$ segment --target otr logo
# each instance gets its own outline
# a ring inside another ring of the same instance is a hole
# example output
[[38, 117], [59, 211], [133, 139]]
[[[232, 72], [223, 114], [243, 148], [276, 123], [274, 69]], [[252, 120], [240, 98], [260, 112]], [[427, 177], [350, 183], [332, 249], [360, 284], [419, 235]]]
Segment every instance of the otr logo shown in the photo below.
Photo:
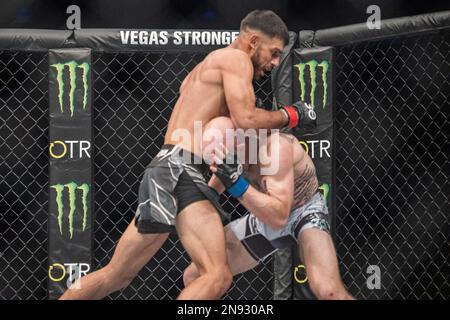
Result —
[[66, 283], [68, 289], [75, 281], [81, 277], [86, 275], [90, 270], [90, 265], [86, 263], [66, 263], [62, 264], [58, 263], [53, 263], [55, 264], [50, 265], [48, 271], [48, 275], [50, 280], [54, 282], [61, 282], [68, 274], [68, 278]]
[[71, 116], [73, 116], [74, 108], [74, 101], [75, 93], [77, 86], [77, 69], [82, 69], [82, 77], [83, 99], [83, 110], [85, 109], [87, 104], [88, 82], [88, 75], [90, 67], [88, 63], [84, 63], [80, 64], [74, 61], [69, 62], [50, 65], [56, 69], [57, 73], [56, 77], [58, 85], [58, 97], [60, 109], [62, 114], [64, 112], [63, 101], [64, 93], [66, 89], [67, 85], [64, 80], [64, 72], [67, 68], [69, 75], [69, 105]]
[[89, 185], [85, 183], [79, 186], [75, 182], [71, 182], [66, 184], [59, 184], [51, 186], [56, 192], [56, 202], [58, 210], [58, 223], [61, 235], [63, 234], [63, 216], [65, 207], [63, 200], [63, 191], [67, 189], [67, 193], [69, 202], [69, 212], [68, 217], [69, 227], [70, 239], [72, 239], [73, 233], [73, 225], [74, 215], [77, 209], [76, 204], [76, 198], [79, 193], [77, 190], [81, 191], [81, 200], [83, 209], [83, 231], [85, 230], [87, 223], [88, 201], [88, 194], [90, 189]]
[[329, 151], [331, 145], [329, 140], [310, 140], [308, 141], [299, 141], [299, 142], [303, 147], [305, 150], [311, 157], [313, 159], [318, 156], [317, 155], [317, 149], [319, 153], [319, 158], [323, 158], [325, 155], [329, 158], [331, 157]]
[[319, 63], [319, 62], [315, 60], [311, 60], [304, 63], [300, 63], [295, 65], [299, 71], [299, 78], [301, 94], [301, 100], [305, 102], [306, 90], [306, 78], [305, 71], [308, 66], [311, 85], [310, 92], [310, 102], [312, 106], [316, 106], [315, 95], [317, 84], [317, 69], [322, 69], [321, 71], [323, 87], [323, 91], [322, 108], [324, 109], [326, 105], [327, 99], [327, 75], [329, 66], [328, 61], [324, 60]]
[[301, 265], [296, 266], [294, 269], [294, 278], [297, 283], [302, 284], [306, 283], [308, 278], [307, 278], [305, 266], [301, 264]]
[[[49, 152], [51, 157], [57, 159], [63, 158], [67, 154], [68, 150], [68, 144], [69, 146], [69, 158], [72, 159], [75, 157], [82, 158], [84, 154], [87, 158], [91, 158], [89, 152], [91, 145], [89, 141], [61, 141], [57, 140], [50, 143]], [[74, 150], [76, 155], [74, 157]]]

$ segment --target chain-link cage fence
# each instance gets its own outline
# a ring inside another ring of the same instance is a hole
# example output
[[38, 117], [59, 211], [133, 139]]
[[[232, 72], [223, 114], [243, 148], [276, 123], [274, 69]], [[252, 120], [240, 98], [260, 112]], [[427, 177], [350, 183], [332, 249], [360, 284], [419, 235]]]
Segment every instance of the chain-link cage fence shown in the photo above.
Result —
[[[449, 267], [450, 244], [449, 199], [449, 151], [450, 41], [450, 29], [445, 29], [438, 32], [413, 36], [406, 36], [341, 46], [336, 49], [336, 165], [337, 203], [335, 240], [344, 282], [352, 293], [360, 298], [411, 299], [450, 298]], [[366, 283], [368, 276], [367, 269], [371, 264], [380, 267], [381, 288], [370, 290]]]
[[47, 279], [47, 230], [48, 208], [48, 126], [49, 122], [48, 111], [48, 65], [46, 53], [11, 51], [0, 51], [0, 214], [0, 299], [44, 299], [47, 295], [46, 283]]

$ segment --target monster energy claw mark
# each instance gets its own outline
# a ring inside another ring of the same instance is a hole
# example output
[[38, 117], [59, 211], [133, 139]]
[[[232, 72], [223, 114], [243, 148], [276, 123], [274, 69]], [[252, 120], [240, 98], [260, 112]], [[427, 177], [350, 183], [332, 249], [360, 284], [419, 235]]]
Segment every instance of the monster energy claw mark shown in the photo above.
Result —
[[82, 196], [81, 200], [83, 205], [83, 232], [87, 225], [87, 221], [88, 205], [87, 198], [90, 188], [88, 184], [83, 184], [79, 186], [74, 182], [70, 182], [66, 184], [58, 184], [50, 187], [56, 190], [56, 202], [58, 210], [58, 217], [57, 217], [59, 228], [61, 235], [63, 234], [62, 225], [63, 227], [63, 218], [64, 212], [63, 193], [66, 188], [69, 198], [69, 213], [68, 218], [70, 238], [71, 240], [73, 236], [73, 223], [74, 215], [77, 209], [76, 206], [76, 202], [77, 190], [82, 190]]
[[329, 185], [325, 183], [326, 184], [323, 184], [319, 187], [323, 192], [325, 203], [327, 203], [327, 200], [329, 192]]
[[62, 193], [64, 189], [64, 185], [58, 184], [58, 185], [50, 186], [56, 190], [56, 201], [58, 209], [58, 223], [61, 235], [62, 233], [62, 226], [63, 210], [64, 208], [62, 200]]
[[315, 60], [311, 60], [304, 63], [300, 63], [296, 65], [299, 71], [299, 78], [301, 94], [301, 100], [305, 102], [306, 89], [306, 85], [305, 69], [307, 65], [309, 68], [309, 73], [311, 81], [310, 101], [313, 106], [315, 106], [315, 93], [317, 85], [317, 78], [316, 69], [321, 67], [322, 71], [323, 97], [322, 104], [324, 109], [327, 101], [327, 81], [328, 65], [329, 67], [328, 61], [324, 60], [320, 63]]
[[61, 112], [64, 112], [63, 103], [63, 99], [65, 87], [64, 78], [64, 71], [67, 66], [69, 73], [69, 82], [70, 86], [69, 95], [69, 105], [72, 118], [74, 110], [74, 99], [76, 87], [76, 83], [77, 77], [76, 72], [78, 68], [82, 70], [83, 96], [83, 110], [85, 110], [87, 103], [88, 81], [88, 74], [90, 67], [88, 63], [79, 64], [75, 61], [72, 61], [64, 63], [52, 64], [51, 66], [55, 68], [57, 72], [56, 78], [58, 85], [58, 96], [59, 104]]

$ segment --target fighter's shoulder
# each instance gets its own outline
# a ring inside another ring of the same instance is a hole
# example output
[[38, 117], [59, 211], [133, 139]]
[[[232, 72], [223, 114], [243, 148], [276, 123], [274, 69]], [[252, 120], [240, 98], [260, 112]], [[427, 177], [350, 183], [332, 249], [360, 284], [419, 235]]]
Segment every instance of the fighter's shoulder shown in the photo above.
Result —
[[292, 134], [285, 132], [278, 132], [279, 135], [282, 140], [287, 143], [294, 144], [298, 143], [298, 139]]
[[218, 49], [211, 53], [210, 59], [214, 63], [224, 71], [229, 71], [252, 72], [252, 64], [250, 58], [246, 53], [241, 50], [231, 48], [227, 47], [227, 48]]
[[294, 145], [298, 143], [298, 139], [293, 135], [291, 134], [278, 131], [271, 133], [271, 137], [273, 138], [272, 143], [277, 142], [279, 145], [284, 147], [285, 148]]
[[276, 132], [272, 132], [266, 140], [266, 145], [272, 154], [274, 152], [278, 154], [280, 158], [287, 157], [292, 157], [293, 149], [297, 141], [297, 139], [293, 135], [289, 135], [278, 131]]
[[279, 146], [280, 160], [281, 161], [287, 157], [293, 160], [294, 167], [298, 163], [304, 160], [308, 155], [298, 139], [294, 135], [286, 133], [280, 133], [280, 137], [279, 141], [280, 147]]

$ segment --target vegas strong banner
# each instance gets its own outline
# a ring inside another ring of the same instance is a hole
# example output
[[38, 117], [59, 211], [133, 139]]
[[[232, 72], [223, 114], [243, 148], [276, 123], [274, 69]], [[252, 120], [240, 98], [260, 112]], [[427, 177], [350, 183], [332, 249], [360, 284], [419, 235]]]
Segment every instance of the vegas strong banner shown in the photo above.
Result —
[[50, 299], [56, 299], [79, 277], [88, 273], [91, 268], [91, 257], [93, 210], [93, 192], [92, 165], [91, 161], [93, 156], [92, 139], [92, 86], [91, 53], [90, 49], [74, 48], [49, 50], [49, 114], [50, 118], [49, 135], [49, 199], [48, 290]]
[[300, 129], [294, 132], [300, 143], [308, 153], [312, 159], [316, 168], [319, 181], [319, 185], [326, 199], [331, 217], [334, 215], [334, 190], [333, 143], [333, 111], [334, 106], [333, 99], [334, 88], [333, 69], [333, 49], [330, 47], [316, 47], [312, 48], [298, 49], [293, 51], [292, 60], [293, 67], [292, 80], [294, 101], [299, 100], [305, 101], [313, 106], [317, 116], [317, 127], [311, 132], [305, 132]]

